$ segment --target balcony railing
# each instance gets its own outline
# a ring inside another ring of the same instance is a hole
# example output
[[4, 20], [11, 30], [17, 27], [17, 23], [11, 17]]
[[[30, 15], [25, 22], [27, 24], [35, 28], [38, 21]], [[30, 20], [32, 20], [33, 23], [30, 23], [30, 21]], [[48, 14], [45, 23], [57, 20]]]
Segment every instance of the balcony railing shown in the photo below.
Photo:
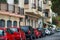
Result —
[[17, 5], [16, 5], [4, 4], [0, 3], [0, 11], [4, 11], [13, 13], [17, 14], [24, 15], [24, 8], [21, 8]]

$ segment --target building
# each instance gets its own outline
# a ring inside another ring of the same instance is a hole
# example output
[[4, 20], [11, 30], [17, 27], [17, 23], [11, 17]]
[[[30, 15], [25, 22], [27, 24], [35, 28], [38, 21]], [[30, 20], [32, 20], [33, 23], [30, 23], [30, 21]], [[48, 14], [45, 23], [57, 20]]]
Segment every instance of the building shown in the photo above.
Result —
[[33, 27], [33, 28], [37, 28], [38, 26], [38, 19], [41, 17], [38, 11], [38, 0], [24, 0], [24, 5], [25, 17], [25, 25], [29, 25]]
[[40, 28], [43, 27], [44, 27], [45, 23], [47, 27], [49, 23], [52, 23], [52, 19], [53, 13], [51, 9], [51, 4], [52, 6], [51, 1], [52, 0], [38, 0], [38, 11], [41, 16], [38, 21], [40, 21], [38, 23]]
[[32, 26], [33, 28], [42, 27], [43, 27], [43, 22], [49, 23], [47, 22], [52, 23], [52, 16], [51, 5], [51, 1], [49, 0], [1, 0], [0, 3], [0, 27], [14, 27], [18, 26], [16, 27], [23, 26]]
[[45, 24], [50, 23], [52, 23], [52, 15], [53, 17], [52, 13], [53, 15], [51, 8], [51, 4], [52, 6], [51, 1], [52, 0], [43, 0], [43, 12], [44, 22]]
[[[25, 18], [24, 13], [24, 6], [20, 4], [22, 3], [23, 4], [25, 2], [20, 2], [15, 4], [15, 1], [14, 3], [15, 0], [2, 0], [4, 1], [1, 0], [0, 3], [0, 27], [14, 27], [17, 26], [18, 27], [22, 24], [20, 23], [24, 21], [23, 20], [21, 20]], [[17, 0], [19, 1], [21, 0]], [[18, 4], [19, 4], [19, 5], [18, 6]], [[20, 7], [20, 5], [21, 5], [21, 6]]]
[[14, 27], [18, 26], [16, 27], [23, 26], [29, 26], [29, 25], [33, 27], [33, 28], [37, 28], [38, 26], [38, 21], [40, 17], [40, 15], [38, 9], [38, 1], [40, 0], [2, 0], [4, 1], [1, 0], [0, 3], [0, 27]]

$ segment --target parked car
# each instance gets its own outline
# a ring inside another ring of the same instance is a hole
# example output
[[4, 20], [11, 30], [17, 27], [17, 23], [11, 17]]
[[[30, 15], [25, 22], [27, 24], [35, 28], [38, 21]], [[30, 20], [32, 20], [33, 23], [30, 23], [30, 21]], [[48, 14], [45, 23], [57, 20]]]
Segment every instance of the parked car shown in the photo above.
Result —
[[7, 35], [15, 37], [14, 38], [14, 40], [26, 40], [25, 35], [23, 31], [18, 29], [19, 28], [7, 28]]
[[6, 34], [5, 36], [6, 30], [5, 32], [4, 28], [0, 28], [0, 40], [6, 40], [7, 38]]
[[6, 28], [0, 28], [0, 40], [14, 40], [14, 38], [11, 34], [10, 36], [6, 31]]
[[51, 35], [51, 31], [47, 28], [45, 28], [45, 34], [47, 35]]
[[48, 28], [51, 32], [53, 35], [56, 31], [56, 26], [54, 25], [48, 25], [49, 27]]
[[42, 33], [39, 31], [37, 30], [39, 29], [34, 28], [34, 33], [36, 37], [37, 38], [41, 37]]
[[42, 34], [41, 36], [43, 37], [47, 34], [45, 34], [45, 29], [43, 28], [37, 28], [39, 32], [40, 31]]
[[60, 32], [60, 28], [56, 28], [56, 32]]
[[32, 27], [30, 26], [22, 26], [21, 29], [25, 32], [26, 38], [29, 38], [31, 40], [34, 38], [35, 38], [34, 31]]
[[51, 33], [52, 34], [56, 33], [55, 32], [55, 30], [54, 29], [49, 27], [48, 29]]

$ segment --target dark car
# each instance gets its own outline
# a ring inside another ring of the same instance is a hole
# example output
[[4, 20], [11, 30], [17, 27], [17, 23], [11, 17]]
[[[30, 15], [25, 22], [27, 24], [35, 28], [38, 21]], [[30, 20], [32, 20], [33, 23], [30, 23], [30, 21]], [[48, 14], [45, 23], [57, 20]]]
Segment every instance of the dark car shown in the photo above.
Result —
[[42, 36], [43, 36], [47, 35], [45, 33], [45, 29], [43, 28], [37, 28], [42, 34]]
[[29, 38], [31, 40], [35, 37], [34, 33], [34, 29], [30, 26], [22, 26], [21, 29], [25, 32], [26, 38]]

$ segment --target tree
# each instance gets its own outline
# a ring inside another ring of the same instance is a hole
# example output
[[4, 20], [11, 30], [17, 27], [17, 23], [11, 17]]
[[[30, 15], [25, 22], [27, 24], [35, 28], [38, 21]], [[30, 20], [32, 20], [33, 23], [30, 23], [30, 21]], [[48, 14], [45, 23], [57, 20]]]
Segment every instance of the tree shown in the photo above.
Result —
[[60, 15], [60, 0], [51, 0], [52, 4], [51, 8], [53, 12], [58, 13], [56, 14]]
[[7, 3], [7, 0], [0, 0], [0, 3]]
[[18, 4], [18, 0], [14, 0], [14, 3], [17, 4]]

